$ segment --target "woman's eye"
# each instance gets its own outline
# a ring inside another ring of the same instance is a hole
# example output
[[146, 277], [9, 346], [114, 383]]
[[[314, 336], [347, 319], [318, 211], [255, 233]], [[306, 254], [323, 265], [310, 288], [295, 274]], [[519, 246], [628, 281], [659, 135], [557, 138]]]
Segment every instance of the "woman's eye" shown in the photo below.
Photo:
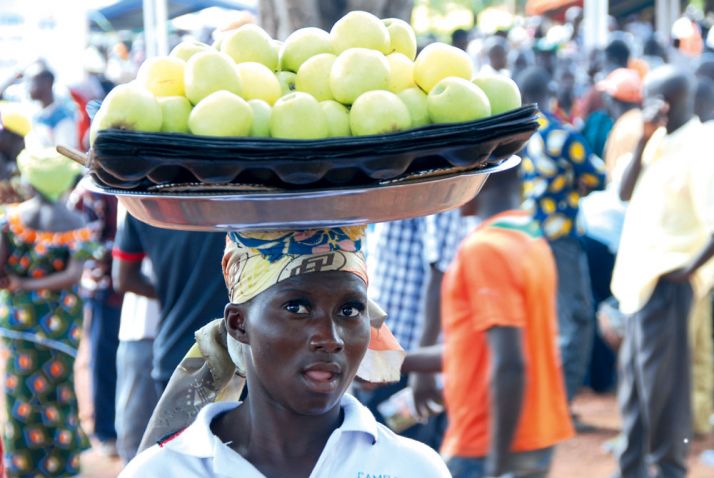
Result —
[[350, 318], [354, 318], [359, 316], [364, 309], [365, 308], [354, 305], [344, 305], [340, 311], [342, 316]]
[[307, 305], [299, 302], [291, 302], [286, 304], [284, 308], [289, 312], [295, 314], [305, 314], [309, 313], [309, 309], [308, 309]]

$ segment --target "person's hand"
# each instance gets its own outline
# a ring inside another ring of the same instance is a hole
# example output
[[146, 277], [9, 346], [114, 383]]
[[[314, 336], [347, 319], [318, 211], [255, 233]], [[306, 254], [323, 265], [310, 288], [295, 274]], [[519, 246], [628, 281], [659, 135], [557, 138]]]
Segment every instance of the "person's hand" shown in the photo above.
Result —
[[685, 283], [690, 282], [692, 273], [686, 268], [680, 268], [669, 272], [661, 276], [661, 279], [671, 283]]
[[23, 280], [15, 275], [8, 275], [6, 276], [0, 277], [0, 289], [5, 289], [11, 292], [14, 292], [23, 290]]
[[409, 379], [409, 384], [413, 391], [415, 410], [420, 418], [425, 419], [430, 416], [435, 415], [443, 411], [443, 397], [442, 393], [437, 387], [435, 374], [425, 373], [411, 373]]
[[642, 108], [643, 124], [643, 140], [645, 141], [649, 140], [656, 130], [662, 127], [667, 127], [669, 104], [661, 98], [654, 98], [646, 101]]

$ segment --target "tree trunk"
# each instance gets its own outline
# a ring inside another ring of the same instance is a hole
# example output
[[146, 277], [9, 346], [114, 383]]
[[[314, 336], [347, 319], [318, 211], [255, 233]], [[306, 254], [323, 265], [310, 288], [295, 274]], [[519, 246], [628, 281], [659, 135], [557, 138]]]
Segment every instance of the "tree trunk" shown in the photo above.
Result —
[[363, 10], [374, 14], [381, 18], [399, 18], [409, 21], [413, 5], [413, 0], [259, 0], [260, 24], [272, 37], [284, 40], [292, 31], [305, 27], [318, 27], [328, 31], [335, 22], [346, 13], [353, 10]]

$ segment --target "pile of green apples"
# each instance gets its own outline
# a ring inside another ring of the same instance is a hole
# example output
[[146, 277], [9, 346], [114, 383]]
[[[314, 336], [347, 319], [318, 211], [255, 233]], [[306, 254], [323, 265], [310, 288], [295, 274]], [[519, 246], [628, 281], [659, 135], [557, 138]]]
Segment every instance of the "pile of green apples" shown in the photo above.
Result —
[[283, 42], [274, 40], [260, 27], [250, 24], [225, 33], [211, 46], [198, 42], [184, 42], [176, 46], [168, 56], [149, 59], [142, 64], [135, 81], [115, 87], [105, 99], [94, 120], [90, 137], [92, 141], [99, 130], [113, 128], [150, 132], [171, 132], [220, 137], [267, 137], [289, 139], [319, 139], [333, 137], [372, 135], [403, 131], [431, 124], [465, 122], [483, 118], [519, 107], [521, 103], [520, 92], [513, 81], [501, 75], [475, 76], [468, 53], [446, 44], [433, 42], [418, 54], [415, 33], [407, 22], [397, 19], [382, 20], [367, 12], [352, 11], [336, 22], [329, 33], [318, 28], [305, 28], [295, 31]]

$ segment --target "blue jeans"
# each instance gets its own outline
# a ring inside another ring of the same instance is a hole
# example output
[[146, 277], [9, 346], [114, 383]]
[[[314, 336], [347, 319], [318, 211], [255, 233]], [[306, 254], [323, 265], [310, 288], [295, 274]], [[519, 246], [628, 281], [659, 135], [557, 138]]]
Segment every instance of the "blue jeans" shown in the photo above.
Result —
[[94, 434], [99, 441], [104, 441], [116, 439], [115, 420], [115, 405], [117, 374], [116, 355], [119, 342], [118, 338], [121, 308], [107, 304], [102, 294], [86, 300], [86, 306], [91, 314], [91, 320], [89, 333], [90, 349], [90, 366], [92, 377], [92, 395], [94, 411]]
[[[554, 447], [550, 447], [543, 449], [525, 452], [513, 453], [510, 456], [510, 467], [509, 472], [502, 476], [509, 478], [545, 478], [549, 472], [554, 452]], [[486, 476], [486, 457], [460, 457], [456, 456], [448, 459], [447, 464], [449, 470], [454, 478], [482, 478]]]
[[119, 454], [123, 461], [128, 462], [135, 456], [152, 413], [158, 399], [156, 393], [154, 381], [150, 375], [153, 353], [153, 340], [147, 339], [136, 341], [124, 341], [120, 342], [117, 354], [118, 377], [116, 402], [117, 406], [116, 421], [116, 428], [118, 436], [117, 447]]

